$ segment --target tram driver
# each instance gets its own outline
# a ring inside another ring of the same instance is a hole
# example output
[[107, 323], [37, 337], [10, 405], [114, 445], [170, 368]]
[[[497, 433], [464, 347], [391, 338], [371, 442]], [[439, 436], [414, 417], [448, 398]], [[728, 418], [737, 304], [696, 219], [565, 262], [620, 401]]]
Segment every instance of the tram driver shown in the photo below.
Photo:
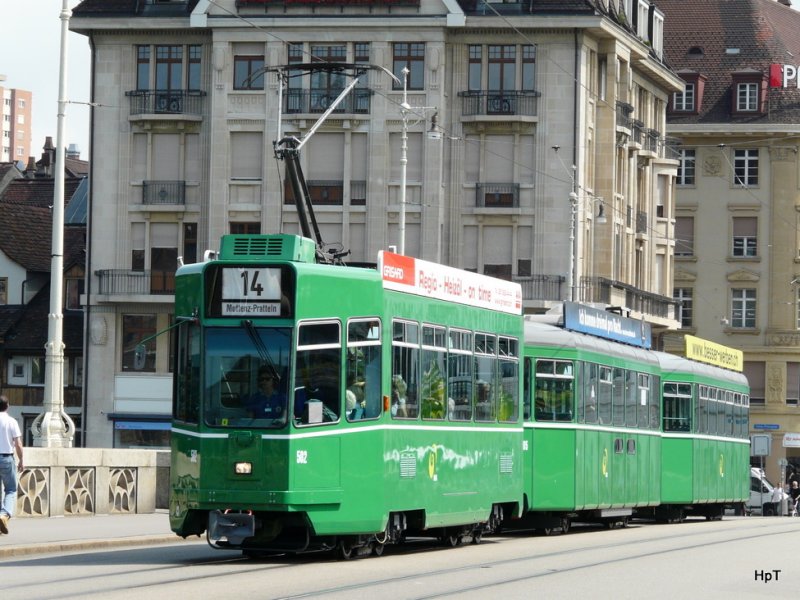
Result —
[[286, 410], [286, 397], [283, 393], [276, 389], [279, 382], [279, 377], [273, 370], [267, 367], [262, 367], [258, 372], [257, 383], [258, 387], [255, 393], [246, 398], [244, 402], [245, 408], [249, 411], [253, 418], [279, 419], [283, 418]]

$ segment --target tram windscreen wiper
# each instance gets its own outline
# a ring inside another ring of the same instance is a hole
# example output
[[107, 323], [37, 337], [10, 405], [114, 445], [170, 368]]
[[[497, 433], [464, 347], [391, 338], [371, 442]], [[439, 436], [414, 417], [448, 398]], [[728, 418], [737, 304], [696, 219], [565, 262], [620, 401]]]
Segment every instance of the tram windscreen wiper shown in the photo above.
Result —
[[269, 352], [251, 320], [244, 319], [242, 324], [256, 349], [262, 362], [268, 365], [269, 368], [276, 381], [280, 382], [280, 375], [274, 363], [269, 354]]

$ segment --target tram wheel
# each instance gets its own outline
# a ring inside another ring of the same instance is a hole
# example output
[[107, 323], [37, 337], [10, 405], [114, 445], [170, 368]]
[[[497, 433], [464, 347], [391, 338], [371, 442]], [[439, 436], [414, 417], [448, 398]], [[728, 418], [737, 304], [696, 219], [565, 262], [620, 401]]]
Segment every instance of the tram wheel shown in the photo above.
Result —
[[457, 534], [442, 534], [444, 535], [440, 538], [443, 544], [448, 547], [456, 547], [460, 545], [462, 540], [461, 536]]
[[569, 532], [570, 528], [570, 523], [569, 518], [565, 517], [561, 519], [561, 528], [562, 534], [565, 534]]
[[540, 530], [545, 536], [549, 536], [552, 535], [553, 531], [553, 528], [551, 527], [545, 527]]
[[480, 531], [476, 531], [472, 536], [472, 544], [477, 545], [481, 544], [482, 538], [482, 532]]
[[383, 554], [385, 549], [385, 543], [373, 542], [371, 550], [373, 555], [380, 558]]
[[348, 543], [344, 541], [340, 541], [338, 548], [338, 553], [339, 557], [343, 560], [350, 560], [354, 555], [354, 548]]

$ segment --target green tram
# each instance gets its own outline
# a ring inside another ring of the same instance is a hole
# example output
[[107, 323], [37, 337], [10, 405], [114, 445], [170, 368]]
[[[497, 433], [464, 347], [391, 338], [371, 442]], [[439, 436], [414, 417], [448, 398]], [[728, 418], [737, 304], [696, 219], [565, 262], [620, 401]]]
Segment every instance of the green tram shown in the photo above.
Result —
[[[688, 514], [701, 515], [711, 519], [721, 518], [725, 507], [733, 505], [742, 511], [749, 496], [749, 474], [750, 458], [749, 433], [749, 387], [745, 376], [741, 373], [663, 353], [657, 353], [662, 375], [663, 411], [661, 504], [654, 512], [659, 520], [680, 521]], [[701, 340], [687, 336], [687, 348]]]
[[172, 530], [181, 536], [205, 534], [213, 547], [240, 549], [249, 554], [271, 551], [337, 550], [343, 557], [382, 552], [385, 544], [402, 541], [407, 535], [432, 536], [451, 546], [469, 540], [476, 542], [506, 517], [521, 514], [523, 469], [520, 359], [522, 331], [521, 291], [519, 285], [386, 252], [379, 254], [378, 269], [316, 264], [314, 241], [295, 235], [224, 235], [218, 255], [204, 262], [179, 267], [176, 277], [175, 385], [171, 442], [170, 522]]
[[525, 485], [525, 522], [546, 533], [559, 529], [567, 532], [572, 521], [602, 522], [610, 527], [626, 524], [632, 516], [676, 520], [692, 513], [717, 518], [725, 505], [742, 505], [748, 493], [747, 380], [739, 373], [650, 350], [651, 336], [648, 324], [589, 307], [566, 302], [562, 317], [534, 316], [525, 317], [524, 371]]

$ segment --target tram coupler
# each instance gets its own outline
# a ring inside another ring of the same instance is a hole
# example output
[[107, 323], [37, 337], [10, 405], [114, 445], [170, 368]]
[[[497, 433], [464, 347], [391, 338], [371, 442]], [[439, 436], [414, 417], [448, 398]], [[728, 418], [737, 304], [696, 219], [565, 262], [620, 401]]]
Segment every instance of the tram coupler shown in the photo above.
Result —
[[237, 546], [241, 545], [244, 539], [255, 536], [255, 517], [252, 512], [232, 512], [216, 510], [209, 513], [207, 536], [210, 545], [214, 546], [224, 538], [227, 542], [226, 546]]

